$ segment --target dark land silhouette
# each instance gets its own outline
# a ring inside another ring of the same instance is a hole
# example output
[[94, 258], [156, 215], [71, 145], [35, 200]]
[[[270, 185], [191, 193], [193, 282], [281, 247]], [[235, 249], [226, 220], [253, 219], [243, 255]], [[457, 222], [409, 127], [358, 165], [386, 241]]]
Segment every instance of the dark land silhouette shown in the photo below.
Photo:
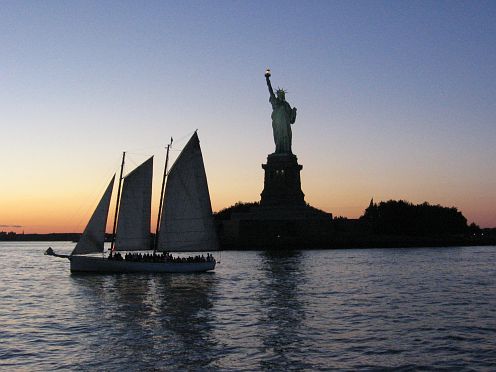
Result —
[[0, 231], [0, 241], [77, 241], [81, 235], [80, 233], [49, 233], [43, 234], [31, 233], [27, 234], [23, 233], [19, 234], [15, 232], [10, 232]]
[[[80, 233], [45, 233], [47, 234], [29, 233], [27, 234], [23, 233], [19, 234], [15, 232], [10, 232], [0, 231], [0, 241], [72, 241], [77, 242], [80, 238], [82, 234]], [[112, 238], [112, 234], [106, 233], [105, 236], [105, 242], [110, 242]], [[151, 233], [150, 235], [150, 239], [153, 243], [155, 234]], [[153, 249], [152, 245], [150, 249]]]
[[[316, 208], [306, 205], [303, 220], [296, 220], [290, 217], [279, 219], [270, 218], [259, 220], [261, 207], [259, 202], [239, 202], [234, 205], [214, 213], [221, 249], [284, 249], [288, 248], [303, 249], [322, 248], [399, 247], [489, 245], [496, 245], [496, 228], [481, 228], [474, 223], [468, 224], [467, 220], [457, 208], [430, 204], [426, 202], [417, 205], [401, 200], [391, 200], [377, 203], [372, 201], [361, 217], [354, 219], [335, 217]], [[20, 234], [14, 232], [0, 231], [0, 241], [78, 241], [80, 233]], [[279, 208], [269, 208], [267, 213], [272, 212], [279, 216], [283, 216]], [[301, 213], [301, 209], [286, 209], [286, 214]], [[106, 240], [110, 242], [111, 234], [106, 234]], [[233, 223], [237, 229], [233, 234]], [[305, 222], [305, 216], [311, 216]], [[250, 220], [247, 216], [256, 217]], [[150, 234], [153, 242], [154, 234]]]
[[[416, 205], [402, 200], [391, 200], [386, 202], [374, 203], [373, 200], [360, 218], [356, 219], [329, 216], [325, 221], [291, 216], [295, 209], [270, 208], [266, 213], [274, 212], [276, 216], [254, 222], [252, 215], [260, 216], [259, 211], [265, 208], [257, 202], [244, 203], [239, 202], [214, 214], [218, 229], [222, 249], [239, 249], [334, 248], [381, 247], [405, 247], [469, 245], [496, 245], [496, 228], [482, 229], [474, 223], [468, 224], [467, 220], [457, 208], [424, 203]], [[326, 213], [308, 205], [305, 208], [323, 216]]]

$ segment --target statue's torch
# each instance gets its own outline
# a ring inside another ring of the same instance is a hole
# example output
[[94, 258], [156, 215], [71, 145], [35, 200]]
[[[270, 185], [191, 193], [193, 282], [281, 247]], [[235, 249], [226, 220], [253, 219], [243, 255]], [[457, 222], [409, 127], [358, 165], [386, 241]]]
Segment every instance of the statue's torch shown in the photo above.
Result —
[[265, 77], [268, 78], [271, 76], [271, 71], [268, 67], [265, 72]]

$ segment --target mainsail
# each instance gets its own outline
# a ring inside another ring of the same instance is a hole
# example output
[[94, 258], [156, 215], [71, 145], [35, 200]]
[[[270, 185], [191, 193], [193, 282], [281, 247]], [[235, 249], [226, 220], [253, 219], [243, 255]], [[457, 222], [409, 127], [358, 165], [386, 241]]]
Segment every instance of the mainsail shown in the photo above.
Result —
[[151, 203], [152, 178], [153, 170], [153, 157], [151, 157], [124, 178], [124, 182], [122, 191], [118, 217], [115, 247], [116, 250], [150, 250], [150, 225]]
[[160, 225], [157, 251], [210, 251], [219, 249], [214, 223], [206, 175], [198, 137], [195, 132], [182, 151], [168, 174], [164, 203]]
[[84, 231], [76, 246], [70, 255], [89, 254], [87, 253], [103, 252], [104, 248], [105, 232], [109, 207], [115, 176], [111, 180], [107, 188], [95, 210]]

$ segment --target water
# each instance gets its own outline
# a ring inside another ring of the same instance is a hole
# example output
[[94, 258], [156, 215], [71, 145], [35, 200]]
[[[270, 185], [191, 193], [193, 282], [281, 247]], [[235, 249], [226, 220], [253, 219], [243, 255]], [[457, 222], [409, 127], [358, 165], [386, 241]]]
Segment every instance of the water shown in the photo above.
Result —
[[[496, 247], [304, 251], [281, 255], [258, 252], [223, 252], [216, 273], [151, 275], [70, 275], [68, 260], [43, 256], [47, 243], [3, 243], [0, 248], [0, 370], [148, 370], [191, 369], [258, 370], [262, 369], [319, 370], [337, 369], [344, 370], [396, 368], [411, 369], [445, 369], [496, 370]], [[74, 243], [49, 243], [57, 252], [69, 253]]]

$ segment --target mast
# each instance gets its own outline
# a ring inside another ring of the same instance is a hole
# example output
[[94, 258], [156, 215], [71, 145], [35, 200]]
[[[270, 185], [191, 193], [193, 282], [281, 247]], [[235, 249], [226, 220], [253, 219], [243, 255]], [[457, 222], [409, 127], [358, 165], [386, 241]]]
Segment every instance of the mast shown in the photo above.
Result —
[[156, 228], [154, 247], [154, 252], [156, 252], [158, 242], [159, 232], [159, 228], [160, 224], [163, 205], [163, 200], [165, 184], [166, 177], [169, 157], [169, 151], [173, 141], [173, 140], [172, 136], [171, 139], [170, 144], [167, 145], [166, 159], [165, 164], [161, 189], [160, 200], [158, 214]]
[[110, 250], [110, 254], [112, 254], [114, 250], [115, 237], [117, 221], [120, 197], [123, 171], [125, 158], [125, 152], [123, 152], [122, 161], [121, 165], [119, 181], [117, 197], [115, 211], [113, 227], [112, 234], [111, 246]]

